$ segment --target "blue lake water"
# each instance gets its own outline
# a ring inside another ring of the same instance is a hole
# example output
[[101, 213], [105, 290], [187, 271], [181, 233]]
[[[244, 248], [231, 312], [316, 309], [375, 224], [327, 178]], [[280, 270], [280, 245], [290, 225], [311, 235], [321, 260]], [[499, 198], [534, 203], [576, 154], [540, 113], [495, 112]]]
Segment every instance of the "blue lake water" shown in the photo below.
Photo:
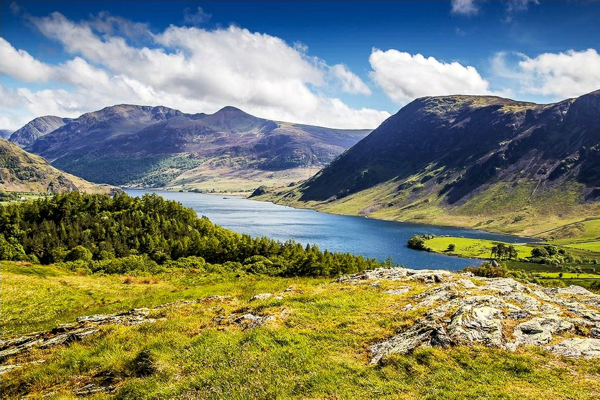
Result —
[[407, 240], [414, 234], [433, 234], [504, 241], [510, 243], [522, 243], [528, 239], [467, 229], [376, 220], [362, 217], [334, 215], [245, 199], [241, 197], [160, 191], [128, 190], [130, 196], [140, 196], [146, 193], [156, 193], [167, 199], [178, 201], [185, 206], [194, 209], [199, 216], [205, 215], [214, 223], [237, 232], [248, 234], [254, 237], [264, 236], [281, 241], [293, 239], [301, 243], [317, 244], [321, 250], [327, 249], [333, 252], [348, 252], [376, 258], [382, 262], [390, 255], [395, 262], [410, 268], [425, 269], [424, 268], [458, 270], [470, 265], [480, 264], [479, 260], [451, 257], [425, 252], [411, 250], [406, 247]]

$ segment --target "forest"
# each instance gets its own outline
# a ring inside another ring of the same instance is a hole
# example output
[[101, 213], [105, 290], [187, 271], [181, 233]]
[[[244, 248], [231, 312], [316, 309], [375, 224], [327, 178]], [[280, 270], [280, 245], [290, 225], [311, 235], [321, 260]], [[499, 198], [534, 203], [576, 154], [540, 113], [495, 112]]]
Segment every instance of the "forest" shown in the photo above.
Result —
[[0, 208], [0, 259], [46, 264], [61, 263], [71, 269], [87, 273], [155, 273], [173, 268], [184, 268], [211, 271], [243, 272], [276, 276], [335, 276], [383, 266], [391, 266], [391, 261], [382, 262], [346, 253], [332, 253], [326, 250], [322, 251], [315, 245], [302, 245], [292, 240], [282, 243], [265, 237], [255, 238], [228, 230], [214, 224], [205, 217], [198, 217], [195, 212], [174, 201], [168, 201], [155, 194], [147, 194], [139, 198], [122, 193], [113, 196], [72, 192], [22, 203], [12, 203]]

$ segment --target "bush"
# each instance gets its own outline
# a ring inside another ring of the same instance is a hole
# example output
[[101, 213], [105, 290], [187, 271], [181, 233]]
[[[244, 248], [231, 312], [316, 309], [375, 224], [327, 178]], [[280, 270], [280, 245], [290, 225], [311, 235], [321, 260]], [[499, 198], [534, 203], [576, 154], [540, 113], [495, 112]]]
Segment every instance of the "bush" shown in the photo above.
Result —
[[93, 255], [91, 251], [84, 247], [85, 246], [78, 245], [69, 251], [66, 255], [65, 260], [68, 261], [78, 261], [76, 260], [88, 261], [92, 260]]
[[488, 262], [484, 262], [479, 266], [471, 266], [464, 269], [463, 272], [470, 272], [477, 276], [484, 277], [505, 277], [509, 274], [509, 270], [506, 266], [499, 264], [495, 266]]
[[425, 244], [425, 240], [420, 236], [419, 235], [415, 235], [409, 239], [407, 243], [407, 246], [412, 249], [418, 250], [427, 251], [428, 249]]

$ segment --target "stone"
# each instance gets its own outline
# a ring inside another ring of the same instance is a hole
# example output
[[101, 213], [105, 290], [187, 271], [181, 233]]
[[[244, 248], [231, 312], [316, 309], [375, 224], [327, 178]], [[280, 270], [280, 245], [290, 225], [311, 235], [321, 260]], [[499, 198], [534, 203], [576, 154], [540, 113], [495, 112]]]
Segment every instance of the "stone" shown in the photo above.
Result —
[[582, 357], [585, 358], [600, 358], [600, 339], [590, 338], [569, 338], [555, 345], [547, 346], [544, 349], [556, 354], [567, 357], [576, 358]]
[[384, 292], [385, 294], [394, 295], [400, 295], [408, 292], [409, 290], [410, 292], [410, 287], [404, 287], [396, 289], [395, 289]]
[[523, 308], [530, 312], [533, 311], [538, 311], [540, 306], [540, 301], [533, 297], [529, 295], [519, 292], [512, 292], [505, 296], [506, 300], [517, 302]]
[[231, 314], [230, 318], [234, 323], [240, 326], [245, 330], [255, 328], [263, 325], [269, 321], [274, 320], [274, 316], [262, 316], [254, 315], [249, 313], [238, 316], [232, 315]]
[[475, 307], [471, 305], [464, 305], [452, 316], [451, 321], [447, 326], [448, 334], [452, 339], [454, 343], [461, 344], [467, 344], [478, 343], [493, 347], [500, 347], [502, 344], [502, 328], [500, 320], [502, 316], [502, 312], [500, 309], [488, 306]]
[[256, 295], [255, 295], [248, 301], [264, 300], [268, 299], [273, 296], [271, 293], [261, 293]]
[[553, 338], [552, 334], [564, 332], [573, 328], [573, 324], [555, 315], [547, 315], [549, 316], [537, 317], [525, 322], [518, 324], [513, 333], [515, 337], [515, 343], [518, 345], [541, 345], [549, 343]]
[[393, 354], [408, 354], [418, 348], [432, 346], [445, 347], [451, 344], [451, 340], [447, 335], [445, 329], [441, 325], [433, 323], [422, 322], [416, 324], [407, 331], [391, 338], [381, 343], [371, 346], [371, 364], [379, 363], [384, 357]]

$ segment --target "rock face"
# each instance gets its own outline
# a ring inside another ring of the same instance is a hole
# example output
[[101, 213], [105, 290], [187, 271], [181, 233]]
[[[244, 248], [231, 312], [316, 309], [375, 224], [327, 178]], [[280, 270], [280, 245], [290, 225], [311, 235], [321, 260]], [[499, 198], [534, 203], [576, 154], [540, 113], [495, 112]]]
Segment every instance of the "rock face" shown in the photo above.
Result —
[[[371, 347], [371, 363], [377, 363], [390, 354], [407, 354], [418, 348], [430, 346], [441, 347], [477, 344], [514, 351], [520, 346], [537, 346], [561, 356], [595, 358], [600, 356], [600, 309], [600, 296], [574, 285], [567, 288], [551, 289], [531, 284], [523, 284], [509, 278], [481, 278], [455, 274], [445, 271], [413, 270], [400, 268], [366, 271], [339, 278], [338, 282], [373, 285], [374, 281], [385, 280], [402, 282], [419, 281], [430, 287], [419, 294], [410, 297], [411, 302], [403, 308], [402, 312], [412, 309], [422, 310], [423, 314], [412, 327]], [[589, 337], [563, 337], [579, 335], [586, 331]], [[399, 286], [397, 290], [402, 291], [406, 286]]]
[[4, 341], [0, 341], [0, 362], [8, 357], [17, 355], [26, 352], [35, 347], [44, 349], [81, 340], [100, 331], [99, 327], [103, 325], [126, 325], [130, 326], [145, 323], [151, 323], [156, 321], [149, 317], [150, 310], [145, 308], [139, 308], [117, 314], [105, 314], [86, 316], [78, 318], [74, 323], [61, 324], [56, 328], [47, 332], [39, 332], [21, 336]]

